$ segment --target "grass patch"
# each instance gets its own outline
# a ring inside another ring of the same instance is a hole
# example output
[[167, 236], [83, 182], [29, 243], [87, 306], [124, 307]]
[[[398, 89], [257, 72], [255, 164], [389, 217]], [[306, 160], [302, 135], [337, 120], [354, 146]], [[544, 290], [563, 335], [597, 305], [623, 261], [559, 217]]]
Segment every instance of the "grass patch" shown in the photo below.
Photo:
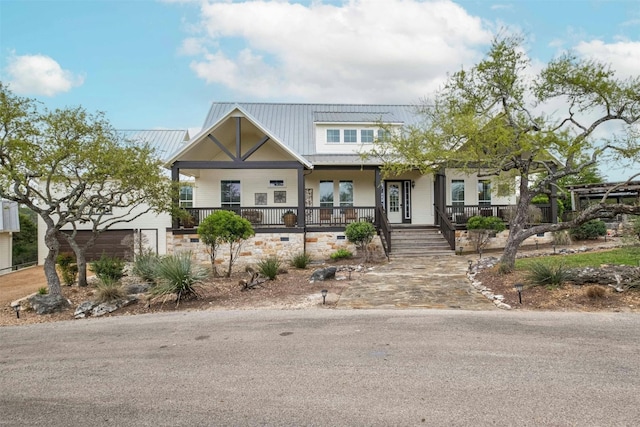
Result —
[[[640, 247], [624, 247], [607, 251], [593, 252], [588, 252], [568, 255], [548, 256], [544, 257], [545, 263], [551, 266], [557, 266], [562, 264], [565, 268], [588, 267], [598, 267], [603, 264], [620, 265], [637, 266], [640, 259]], [[540, 261], [540, 258], [525, 258], [516, 260], [516, 270], [530, 270], [532, 266]]]

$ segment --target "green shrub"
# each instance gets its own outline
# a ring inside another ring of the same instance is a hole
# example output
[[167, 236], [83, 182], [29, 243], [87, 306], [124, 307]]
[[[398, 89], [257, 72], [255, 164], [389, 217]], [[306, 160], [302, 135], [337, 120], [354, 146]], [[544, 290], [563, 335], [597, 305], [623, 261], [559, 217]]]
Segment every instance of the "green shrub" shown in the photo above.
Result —
[[606, 235], [606, 224], [600, 220], [596, 219], [584, 223], [578, 227], [571, 229], [571, 236], [576, 239], [579, 240], [597, 239], [600, 236]]
[[45, 286], [39, 288], [37, 293], [40, 295], [44, 295], [48, 294], [48, 288]]
[[292, 258], [292, 265], [297, 268], [302, 269], [306, 268], [310, 262], [311, 261], [311, 257], [306, 253], [302, 252], [297, 254]]
[[100, 281], [96, 288], [96, 301], [100, 303], [116, 301], [125, 297], [126, 293], [120, 283], [112, 278], [108, 276], [103, 276]]
[[281, 263], [279, 259], [275, 256], [271, 256], [267, 258], [258, 262], [258, 271], [264, 276], [272, 280], [276, 278], [280, 268]]
[[78, 272], [78, 268], [75, 257], [73, 253], [66, 252], [58, 254], [56, 261], [59, 267], [62, 278], [63, 283], [70, 287], [75, 284]]
[[90, 270], [94, 272], [99, 279], [103, 281], [110, 279], [113, 281], [119, 281], [124, 275], [125, 261], [116, 257], [111, 257], [103, 254], [99, 260], [95, 261], [90, 264]]
[[233, 265], [238, 256], [241, 247], [244, 241], [255, 234], [255, 232], [250, 222], [246, 219], [230, 211], [224, 210], [218, 210], [204, 219], [200, 224], [197, 231], [201, 241], [206, 247], [210, 257], [212, 270], [215, 277], [218, 274], [215, 262], [216, 254], [220, 245], [225, 244], [229, 244], [229, 251], [230, 255], [226, 277], [230, 277]]
[[503, 231], [506, 227], [502, 219], [494, 216], [473, 216], [467, 220], [467, 228], [469, 232], [469, 238], [475, 248], [476, 252], [480, 253], [488, 244], [490, 240], [495, 233]]
[[329, 256], [333, 260], [344, 259], [351, 258], [353, 255], [349, 250], [342, 248], [336, 251]]
[[156, 296], [167, 296], [171, 294], [176, 294], [176, 305], [177, 307], [181, 299], [191, 297], [199, 298], [198, 288], [207, 277], [209, 273], [207, 270], [193, 265], [190, 251], [177, 254], [164, 256], [160, 260], [157, 267], [157, 285], [151, 289], [152, 294]]
[[359, 221], [348, 224], [345, 230], [345, 234], [348, 240], [356, 245], [357, 248], [363, 252], [365, 261], [369, 260], [368, 244], [369, 245], [376, 233], [375, 227], [370, 222], [364, 221]]
[[151, 252], [147, 252], [140, 255], [136, 258], [132, 268], [132, 272], [139, 277], [148, 282], [154, 283], [156, 278], [157, 272], [156, 273], [157, 267], [160, 261], [160, 257], [156, 254]]
[[527, 280], [534, 286], [543, 286], [556, 287], [560, 285], [569, 278], [569, 274], [563, 263], [555, 264], [540, 262], [535, 262], [530, 265], [529, 270], [526, 276]]

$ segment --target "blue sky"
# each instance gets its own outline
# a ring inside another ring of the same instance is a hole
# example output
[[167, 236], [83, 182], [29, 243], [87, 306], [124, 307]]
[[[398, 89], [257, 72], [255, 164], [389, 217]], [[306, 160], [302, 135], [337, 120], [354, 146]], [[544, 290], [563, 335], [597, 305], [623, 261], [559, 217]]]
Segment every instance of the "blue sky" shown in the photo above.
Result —
[[503, 27], [523, 33], [534, 65], [541, 65], [565, 50], [571, 50], [580, 56], [605, 60], [624, 76], [638, 75], [640, 68], [640, 1], [604, 0], [421, 1], [413, 0], [290, 1], [92, 0], [0, 0], [0, 77], [15, 93], [40, 99], [49, 108], [81, 105], [90, 111], [102, 110], [118, 129], [195, 128], [201, 126], [211, 101], [395, 103], [415, 103], [432, 94], [446, 78], [446, 73], [476, 63], [487, 49], [492, 36]]

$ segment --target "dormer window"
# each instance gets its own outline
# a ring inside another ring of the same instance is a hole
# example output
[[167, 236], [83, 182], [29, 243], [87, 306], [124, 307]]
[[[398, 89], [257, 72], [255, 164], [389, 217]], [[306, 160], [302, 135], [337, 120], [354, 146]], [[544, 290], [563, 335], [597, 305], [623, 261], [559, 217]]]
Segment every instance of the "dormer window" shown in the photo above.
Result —
[[373, 129], [362, 129], [361, 132], [361, 143], [373, 143], [374, 141], [374, 133]]
[[327, 143], [339, 143], [341, 142], [340, 137], [340, 130], [338, 129], [327, 129]]
[[347, 143], [357, 143], [357, 130], [353, 129], [345, 129], [344, 132], [344, 142]]

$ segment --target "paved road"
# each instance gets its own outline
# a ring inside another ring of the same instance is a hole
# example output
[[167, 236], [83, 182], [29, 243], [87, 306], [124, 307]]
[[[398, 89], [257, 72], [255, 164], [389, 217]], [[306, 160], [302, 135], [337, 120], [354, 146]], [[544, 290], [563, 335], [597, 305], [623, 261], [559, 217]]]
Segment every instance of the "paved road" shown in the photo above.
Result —
[[637, 425], [640, 415], [640, 316], [632, 314], [546, 313], [490, 311], [390, 310], [309, 310], [301, 311], [218, 311], [118, 317], [0, 328], [0, 425], [33, 425], [188, 426], [205, 425], [329, 426], [493, 425], [614, 426]]

